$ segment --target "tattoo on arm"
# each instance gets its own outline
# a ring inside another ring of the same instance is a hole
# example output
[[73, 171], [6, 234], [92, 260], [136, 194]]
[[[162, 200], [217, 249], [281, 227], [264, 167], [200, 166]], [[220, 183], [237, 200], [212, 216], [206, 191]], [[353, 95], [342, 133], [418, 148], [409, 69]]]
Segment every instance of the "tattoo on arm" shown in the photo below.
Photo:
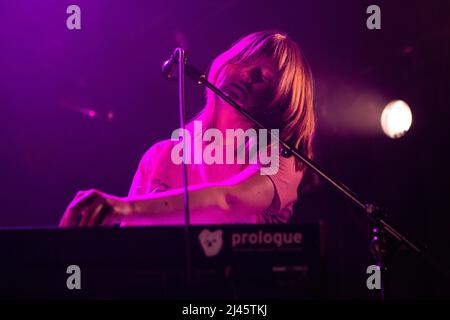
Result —
[[159, 179], [156, 179], [152, 181], [151, 186], [150, 192], [163, 192], [168, 190], [172, 188], [171, 187]]

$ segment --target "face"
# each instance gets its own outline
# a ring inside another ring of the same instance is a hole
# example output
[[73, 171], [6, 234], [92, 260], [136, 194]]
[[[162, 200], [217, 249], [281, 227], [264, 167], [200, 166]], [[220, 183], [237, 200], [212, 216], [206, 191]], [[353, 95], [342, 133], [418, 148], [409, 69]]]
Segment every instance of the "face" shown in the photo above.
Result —
[[220, 88], [243, 107], [249, 110], [254, 109], [261, 112], [270, 102], [274, 95], [275, 88], [278, 82], [278, 72], [275, 62], [269, 57], [262, 56], [251, 60], [247, 62], [234, 63], [227, 66]]

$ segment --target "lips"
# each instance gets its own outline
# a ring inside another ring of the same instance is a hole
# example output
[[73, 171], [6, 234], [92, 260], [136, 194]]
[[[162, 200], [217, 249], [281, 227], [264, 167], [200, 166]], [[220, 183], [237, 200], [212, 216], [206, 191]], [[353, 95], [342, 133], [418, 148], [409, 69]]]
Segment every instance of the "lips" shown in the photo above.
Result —
[[242, 86], [236, 83], [232, 83], [229, 85], [233, 88], [236, 88], [242, 95], [246, 95], [247, 94], [247, 90]]

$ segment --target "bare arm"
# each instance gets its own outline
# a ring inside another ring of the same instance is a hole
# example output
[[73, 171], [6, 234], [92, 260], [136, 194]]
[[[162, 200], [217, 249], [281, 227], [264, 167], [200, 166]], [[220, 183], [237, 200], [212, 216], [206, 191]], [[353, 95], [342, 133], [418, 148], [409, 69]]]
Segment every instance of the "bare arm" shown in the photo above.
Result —
[[[60, 222], [60, 227], [90, 227], [102, 225], [107, 226], [119, 223], [123, 226], [184, 224], [184, 193], [182, 188], [159, 193], [152, 193], [143, 195], [126, 197], [122, 198], [107, 194], [98, 190], [92, 189], [78, 192], [66, 209]], [[275, 194], [275, 188], [270, 178], [253, 169], [247, 169], [223, 183], [198, 185], [190, 188], [189, 196], [190, 204], [190, 215], [192, 224], [218, 224], [251, 223], [253, 214], [262, 212], [270, 206]]]
[[[252, 215], [262, 212], [270, 206], [274, 197], [275, 191], [273, 184], [267, 176], [261, 175], [259, 171], [247, 169], [226, 182], [218, 184], [207, 184], [189, 187], [189, 199], [191, 223], [195, 224], [210, 223], [250, 223]], [[123, 219], [122, 226], [144, 225], [184, 224], [184, 192], [182, 188], [169, 191], [128, 197], [129, 209]]]

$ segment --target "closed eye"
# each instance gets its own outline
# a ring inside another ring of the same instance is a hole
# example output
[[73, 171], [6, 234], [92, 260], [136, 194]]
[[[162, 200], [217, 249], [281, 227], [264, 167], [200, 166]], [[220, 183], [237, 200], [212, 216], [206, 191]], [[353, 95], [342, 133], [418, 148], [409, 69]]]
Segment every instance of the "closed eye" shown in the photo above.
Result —
[[273, 81], [275, 77], [275, 73], [272, 70], [268, 69], [263, 69], [262, 72], [262, 77], [266, 80], [270, 82], [272, 82]]

